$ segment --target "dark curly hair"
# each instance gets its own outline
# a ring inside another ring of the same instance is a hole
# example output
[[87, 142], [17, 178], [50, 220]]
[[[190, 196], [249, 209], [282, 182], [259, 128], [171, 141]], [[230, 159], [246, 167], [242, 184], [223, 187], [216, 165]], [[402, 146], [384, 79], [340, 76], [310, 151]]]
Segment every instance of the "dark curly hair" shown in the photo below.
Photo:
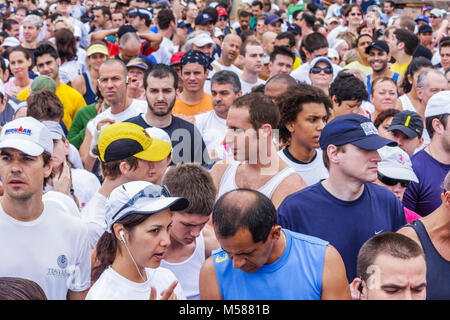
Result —
[[298, 115], [303, 109], [303, 104], [308, 103], [324, 103], [328, 117], [330, 114], [330, 110], [332, 107], [332, 103], [328, 96], [319, 88], [303, 83], [299, 83], [298, 85], [287, 92], [278, 100], [278, 106], [280, 110], [280, 120], [279, 127], [281, 140], [288, 141], [291, 135], [286, 126], [288, 124], [296, 121]]

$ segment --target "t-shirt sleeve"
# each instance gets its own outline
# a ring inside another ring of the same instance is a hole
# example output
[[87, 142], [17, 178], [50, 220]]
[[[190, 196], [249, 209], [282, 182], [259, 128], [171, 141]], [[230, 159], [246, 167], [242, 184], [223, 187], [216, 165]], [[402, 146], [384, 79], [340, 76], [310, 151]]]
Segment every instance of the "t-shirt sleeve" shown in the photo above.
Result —
[[415, 212], [416, 212], [416, 205], [419, 199], [418, 198], [420, 193], [419, 192], [419, 183], [411, 182], [405, 191], [402, 202], [405, 207]]
[[289, 214], [289, 207], [287, 199], [285, 199], [278, 208], [277, 213], [278, 224], [284, 228], [287, 229], [291, 230], [292, 227], [290, 223], [288, 218]]
[[68, 283], [69, 290], [76, 292], [87, 290], [90, 286], [91, 262], [91, 257], [89, 245], [88, 246], [87, 228], [84, 224], [80, 224], [82, 231], [78, 241], [79, 244], [78, 253], [75, 266], [73, 266], [72, 277]]
[[393, 227], [393, 231], [396, 231], [402, 227], [407, 224], [404, 207], [401, 201], [396, 198], [395, 199], [395, 207], [394, 205], [395, 219], [396, 217]]

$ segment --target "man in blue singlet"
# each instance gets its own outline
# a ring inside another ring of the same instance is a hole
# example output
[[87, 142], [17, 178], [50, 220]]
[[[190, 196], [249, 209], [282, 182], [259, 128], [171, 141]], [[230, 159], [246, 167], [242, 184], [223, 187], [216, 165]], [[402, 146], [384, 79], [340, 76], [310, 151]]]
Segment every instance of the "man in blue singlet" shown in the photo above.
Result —
[[212, 256], [206, 260], [200, 272], [200, 299], [229, 300], [295, 300], [350, 299], [350, 292], [343, 262], [337, 250], [326, 241], [287, 230], [278, 225], [275, 207], [270, 200], [260, 192], [249, 189], [238, 189], [226, 193], [218, 199], [213, 210], [212, 220], [216, 236], [222, 248], [213, 252]]

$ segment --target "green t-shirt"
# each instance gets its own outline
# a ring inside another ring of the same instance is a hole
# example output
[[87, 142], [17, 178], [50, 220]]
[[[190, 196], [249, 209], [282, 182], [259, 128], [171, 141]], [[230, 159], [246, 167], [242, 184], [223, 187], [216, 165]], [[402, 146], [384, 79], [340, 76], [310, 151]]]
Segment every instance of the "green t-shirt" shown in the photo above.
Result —
[[96, 103], [93, 103], [82, 108], [77, 112], [73, 121], [70, 129], [68, 133], [67, 138], [71, 144], [72, 144], [78, 149], [79, 149], [84, 139], [87, 123], [97, 115], [96, 107]]

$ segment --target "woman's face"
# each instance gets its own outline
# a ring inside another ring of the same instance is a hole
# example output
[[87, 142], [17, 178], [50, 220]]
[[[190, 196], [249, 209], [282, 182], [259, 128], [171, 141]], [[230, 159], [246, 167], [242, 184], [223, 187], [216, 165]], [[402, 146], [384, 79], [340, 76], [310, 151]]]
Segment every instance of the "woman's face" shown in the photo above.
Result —
[[163, 211], [153, 214], [142, 223], [133, 228], [130, 232], [125, 235], [127, 245], [137, 265], [142, 268], [155, 268], [159, 267], [162, 259], [164, 259], [166, 250], [170, 244], [170, 229], [172, 225], [172, 212], [168, 209], [163, 210]]
[[99, 53], [94, 53], [87, 58], [88, 65], [94, 69], [94, 70], [98, 71], [103, 62], [107, 60], [108, 57], [106, 55]]
[[309, 76], [311, 81], [312, 85], [315, 86], [322, 88], [328, 87], [332, 80], [333, 76], [333, 70], [331, 66], [326, 62], [322, 61], [320, 61], [312, 68], [311, 68]]
[[53, 140], [53, 146], [54, 144], [52, 156], [53, 164], [53, 168], [59, 169], [65, 160], [69, 152], [69, 144], [67, 140], [60, 139], [56, 140]]
[[378, 130], [379, 137], [380, 136], [388, 139], [392, 139], [393, 135], [392, 134], [388, 129], [390, 127], [393, 117], [388, 117], [379, 125]]
[[375, 84], [373, 95], [371, 95], [371, 101], [374, 106], [376, 111], [379, 113], [383, 111], [388, 109], [395, 108], [398, 98], [396, 85], [390, 81], [382, 81]]
[[26, 58], [24, 53], [23, 52], [15, 51], [15, 52], [11, 53], [9, 57], [10, 63], [10, 68], [12, 73], [15, 77], [26, 76], [32, 63], [31, 59]]
[[345, 54], [349, 49], [349, 46], [347, 42], [346, 41], [340, 45], [337, 50], [339, 54], [341, 60], [342, 60]]

